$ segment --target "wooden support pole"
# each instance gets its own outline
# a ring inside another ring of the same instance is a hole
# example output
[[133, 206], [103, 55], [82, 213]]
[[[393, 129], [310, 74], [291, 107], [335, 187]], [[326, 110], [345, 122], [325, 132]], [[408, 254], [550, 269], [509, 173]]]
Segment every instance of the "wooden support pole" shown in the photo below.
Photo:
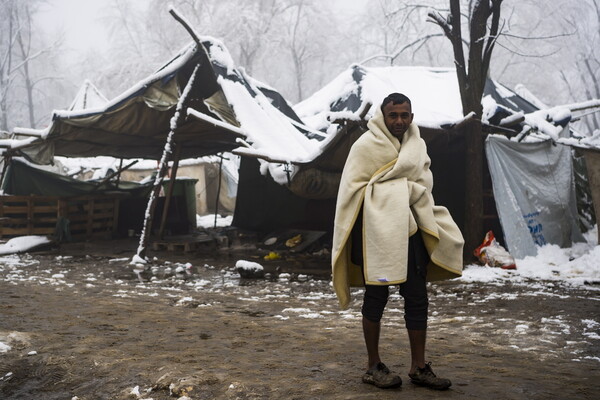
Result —
[[216, 195], [215, 208], [214, 228], [216, 228], [217, 224], [218, 209], [219, 205], [220, 197], [221, 184], [222, 174], [222, 169], [223, 161], [224, 157], [222, 153], [219, 154], [220, 159], [219, 166], [219, 170]]
[[170, 123], [170, 130], [167, 137], [159, 165], [158, 173], [154, 183], [154, 187], [148, 200], [143, 227], [136, 255], [132, 258], [132, 263], [146, 263], [145, 258], [152, 225], [157, 199], [162, 186], [162, 183], [168, 167], [168, 163], [175, 141], [174, 136], [179, 126], [184, 122], [185, 118], [183, 111], [187, 99], [197, 75], [200, 65], [201, 64], [197, 64], [192, 73], [180, 97], [176, 108]]
[[4, 163], [1, 174], [0, 179], [0, 187], [2, 187], [6, 173], [7, 169], [11, 162], [12, 158], [10, 154], [5, 154], [4, 157]]
[[159, 173], [155, 181], [155, 185], [148, 202], [143, 228], [137, 252], [131, 263], [145, 263], [145, 256], [150, 232], [151, 224], [156, 204], [156, 199], [161, 187], [163, 178], [166, 171], [168, 159], [172, 151], [172, 144], [175, 142], [174, 137], [174, 133], [184, 120], [187, 113], [183, 113], [187, 102], [187, 97], [192, 87], [201, 64], [205, 62], [205, 65], [210, 67], [210, 61], [208, 58], [208, 53], [200, 41], [198, 36], [189, 25], [173, 8], [168, 11], [178, 22], [180, 22], [192, 37], [197, 46], [198, 51], [200, 55], [200, 59], [189, 79], [180, 97], [174, 114], [171, 120], [171, 129], [167, 137], [163, 154], [161, 159]]
[[123, 166], [123, 158], [120, 158], [118, 172], [117, 170], [118, 174], [117, 176], [116, 185], [117, 189], [118, 189], [120, 182], [121, 178], [121, 174]]
[[121, 172], [129, 168], [138, 162], [140, 160], [135, 160], [130, 163], [124, 167], [120, 166], [118, 170], [110, 174], [99, 182], [96, 185], [93, 190], [94, 191], [98, 190], [101, 186], [117, 175], [120, 175]]
[[179, 162], [181, 150], [181, 146], [178, 142], [176, 145], [172, 169], [168, 187], [164, 204], [163, 211], [161, 218], [161, 222], [158, 235], [161, 240], [164, 236], [164, 232], [168, 215], [168, 211], [170, 204], [174, 187], [175, 185]]

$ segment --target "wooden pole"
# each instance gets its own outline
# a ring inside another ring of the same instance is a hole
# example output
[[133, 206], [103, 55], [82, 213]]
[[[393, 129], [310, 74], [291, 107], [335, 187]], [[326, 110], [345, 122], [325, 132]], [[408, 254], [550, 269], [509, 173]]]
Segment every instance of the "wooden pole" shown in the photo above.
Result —
[[10, 154], [5, 154], [4, 157], [4, 163], [1, 174], [0, 179], [0, 187], [2, 187], [6, 173], [7, 169], [11, 162], [12, 158]]
[[145, 263], [145, 258], [152, 225], [156, 203], [168, 165], [168, 161], [171, 155], [174, 143], [175, 143], [174, 137], [178, 127], [185, 121], [185, 113], [183, 113], [183, 109], [199, 70], [200, 64], [197, 64], [192, 73], [180, 97], [174, 113], [171, 119], [170, 128], [159, 164], [158, 172], [154, 182], [154, 187], [148, 200], [143, 227], [136, 255], [132, 259], [132, 264]]
[[168, 211], [170, 204], [174, 187], [176, 180], [181, 149], [181, 145], [178, 143], [176, 146], [172, 169], [168, 187], [164, 204], [163, 211], [161, 218], [161, 222], [158, 235], [161, 240], [164, 236], [164, 231], [168, 215]]
[[[130, 163], [124, 167], [119, 167], [119, 170], [112, 173], [97, 183], [93, 190], [94, 191], [95, 191], [100, 188], [103, 184], [107, 182], [115, 176], [118, 175], [120, 176], [120, 173], [125, 170], [129, 168], [138, 162], [140, 160], [135, 160]], [[118, 188], [118, 183], [117, 186]]]
[[222, 174], [223, 154], [219, 154], [220, 159], [219, 166], [219, 170], [217, 186], [216, 198], [215, 207], [215, 211], [214, 226], [216, 229], [217, 223], [218, 208], [219, 206], [220, 194], [221, 184]]
[[183, 121], [185, 117], [183, 111], [185, 103], [199, 69], [201, 63], [206, 63], [210, 67], [210, 61], [206, 50], [200, 41], [198, 36], [189, 25], [173, 8], [168, 11], [178, 22], [180, 22], [192, 37], [196, 44], [200, 56], [200, 60], [193, 71], [187, 84], [180, 97], [174, 114], [171, 120], [171, 131], [169, 132], [161, 160], [158, 174], [155, 183], [154, 188], [149, 199], [145, 216], [144, 225], [136, 255], [133, 258], [132, 263], [145, 263], [145, 257], [147, 245], [150, 233], [151, 221], [153, 217], [156, 204], [156, 199], [160, 190], [166, 169], [166, 164], [170, 155], [172, 147], [171, 147], [174, 142], [173, 136], [177, 128]]
[[116, 187], [118, 188], [120, 183], [121, 175], [123, 164], [123, 158], [120, 158], [118, 173], [116, 183]]

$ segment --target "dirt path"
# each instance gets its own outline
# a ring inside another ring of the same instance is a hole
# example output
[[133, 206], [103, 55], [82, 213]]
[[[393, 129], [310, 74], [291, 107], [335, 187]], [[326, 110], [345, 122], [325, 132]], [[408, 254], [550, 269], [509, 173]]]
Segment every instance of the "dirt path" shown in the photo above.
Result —
[[157, 262], [153, 272], [141, 276], [143, 284], [124, 262], [102, 256], [56, 257], [56, 253], [0, 260], [0, 342], [12, 347], [0, 355], [0, 399], [175, 399], [185, 395], [192, 399], [484, 399], [600, 399], [600, 339], [588, 320], [599, 318], [600, 291], [568, 288], [540, 282], [524, 285], [448, 282], [430, 286], [431, 299], [428, 356], [436, 372], [453, 380], [453, 388], [443, 393], [412, 386], [406, 376], [409, 359], [400, 301], [396, 297], [387, 308], [381, 342], [385, 362], [404, 377], [403, 387], [385, 392], [359, 382], [366, 362], [361, 333], [358, 295], [349, 312], [339, 312], [327, 278], [291, 268], [283, 260], [270, 280], [240, 280], [233, 268], [235, 260], [190, 259], [193, 265]]

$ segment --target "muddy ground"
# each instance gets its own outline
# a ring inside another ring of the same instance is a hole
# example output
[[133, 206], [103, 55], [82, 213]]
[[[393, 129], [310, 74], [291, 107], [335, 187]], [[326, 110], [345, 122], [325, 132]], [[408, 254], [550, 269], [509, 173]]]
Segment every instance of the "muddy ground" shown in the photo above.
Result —
[[271, 275], [266, 279], [241, 279], [234, 269], [236, 259], [253, 259], [251, 255], [209, 256], [154, 253], [153, 269], [138, 276], [123, 258], [132, 256], [135, 243], [111, 243], [107, 245], [79, 244], [27, 255], [5, 257], [0, 260], [0, 341], [11, 348], [0, 353], [0, 399], [175, 399], [185, 396], [191, 399], [563, 399], [600, 399], [600, 329], [593, 323], [600, 318], [600, 292], [597, 286], [575, 288], [547, 282], [510, 283], [470, 283], [458, 281], [431, 284], [428, 358], [437, 373], [454, 381], [450, 390], [440, 393], [408, 383], [409, 355], [400, 299], [395, 295], [385, 315], [381, 341], [384, 361], [404, 378], [401, 389], [382, 390], [362, 383], [360, 378], [367, 364], [360, 325], [360, 290], [356, 291], [351, 309], [341, 313], [329, 284], [328, 258], [291, 258], [262, 263]]

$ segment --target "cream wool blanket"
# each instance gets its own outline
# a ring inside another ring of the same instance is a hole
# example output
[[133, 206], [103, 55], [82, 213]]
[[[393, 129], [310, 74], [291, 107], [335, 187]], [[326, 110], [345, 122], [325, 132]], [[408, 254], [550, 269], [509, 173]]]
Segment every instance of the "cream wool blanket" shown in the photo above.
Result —
[[[453, 278], [462, 275], [462, 254], [464, 241], [461, 232], [445, 207], [435, 205], [431, 194], [433, 183], [425, 142], [421, 139], [418, 127], [413, 123], [405, 133], [401, 142], [387, 130], [382, 112], [378, 106], [375, 116], [368, 123], [369, 130], [362, 135], [351, 148], [341, 179], [336, 207], [332, 252], [333, 285], [342, 308], [347, 308], [350, 300], [350, 286], [362, 286], [366, 283], [374, 285], [386, 285], [399, 284], [406, 281], [407, 272], [408, 238], [420, 230], [431, 260], [428, 266], [427, 280], [436, 280]], [[350, 261], [350, 252], [353, 245], [350, 233], [363, 203], [364, 277], [360, 267]]]

